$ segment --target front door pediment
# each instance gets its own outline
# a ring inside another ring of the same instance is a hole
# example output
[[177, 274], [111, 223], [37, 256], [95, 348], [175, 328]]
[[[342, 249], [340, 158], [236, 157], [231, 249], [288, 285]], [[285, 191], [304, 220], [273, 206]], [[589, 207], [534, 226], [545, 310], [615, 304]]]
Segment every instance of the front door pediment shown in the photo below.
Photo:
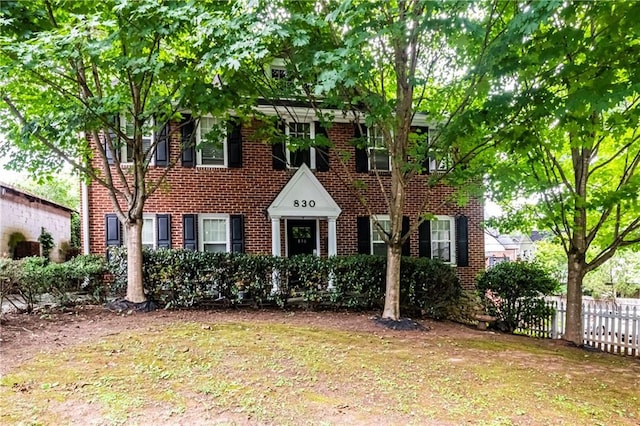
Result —
[[303, 164], [284, 187], [269, 207], [268, 212], [271, 217], [337, 217], [342, 211], [330, 195], [308, 167], [306, 164]]

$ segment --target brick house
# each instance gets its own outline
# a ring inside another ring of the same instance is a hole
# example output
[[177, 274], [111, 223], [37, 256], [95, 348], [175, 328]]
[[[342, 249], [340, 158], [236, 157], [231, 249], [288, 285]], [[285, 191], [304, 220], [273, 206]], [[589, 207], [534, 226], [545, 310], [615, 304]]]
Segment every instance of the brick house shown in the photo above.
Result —
[[[375, 147], [375, 129], [365, 129], [372, 148], [356, 149], [352, 142], [359, 136], [362, 128], [337, 112], [333, 125], [326, 130], [321, 126], [313, 111], [303, 106], [271, 106], [262, 106], [263, 113], [280, 116], [282, 129], [288, 136], [314, 139], [319, 134], [327, 135], [333, 144], [331, 148], [310, 148], [291, 152], [282, 144], [269, 144], [257, 137], [258, 121], [240, 124], [230, 122], [221, 146], [182, 150], [182, 139], [194, 132], [196, 141], [200, 140], [215, 123], [214, 117], [204, 117], [196, 128], [186, 115], [182, 123], [172, 122], [157, 135], [148, 136], [161, 138], [150, 167], [149, 178], [158, 179], [168, 164], [175, 164], [168, 172], [165, 185], [146, 201], [143, 230], [143, 245], [154, 248], [163, 247], [270, 254], [283, 256], [305, 253], [321, 256], [384, 253], [385, 247], [365, 210], [354, 195], [348, 182], [354, 178], [364, 182], [369, 205], [384, 226], [386, 209], [376, 173], [370, 170], [375, 164], [383, 183], [390, 178], [388, 154]], [[426, 211], [436, 214], [438, 219], [423, 223], [403, 249], [404, 255], [439, 257], [455, 266], [464, 286], [470, 288], [477, 273], [484, 268], [483, 204], [481, 200], [473, 200], [465, 207], [442, 203], [443, 198], [452, 194], [453, 188], [440, 185], [431, 189]], [[121, 245], [123, 241], [122, 229], [113, 211], [106, 190], [96, 183], [83, 188], [83, 236], [85, 252], [104, 253], [107, 246]], [[418, 219], [420, 204], [427, 192], [425, 175], [414, 178], [408, 190], [415, 196], [406, 202], [405, 226]], [[426, 128], [426, 123], [417, 119], [415, 125]], [[339, 160], [348, 154], [345, 168]], [[431, 172], [437, 172], [435, 164], [431, 164]]]

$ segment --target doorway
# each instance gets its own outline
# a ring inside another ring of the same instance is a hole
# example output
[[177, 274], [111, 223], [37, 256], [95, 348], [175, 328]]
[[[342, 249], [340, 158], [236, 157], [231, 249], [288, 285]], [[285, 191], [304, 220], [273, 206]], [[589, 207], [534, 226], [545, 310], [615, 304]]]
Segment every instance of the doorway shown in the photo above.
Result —
[[317, 254], [317, 222], [314, 218], [313, 220], [287, 220], [287, 256], [289, 257], [302, 254]]

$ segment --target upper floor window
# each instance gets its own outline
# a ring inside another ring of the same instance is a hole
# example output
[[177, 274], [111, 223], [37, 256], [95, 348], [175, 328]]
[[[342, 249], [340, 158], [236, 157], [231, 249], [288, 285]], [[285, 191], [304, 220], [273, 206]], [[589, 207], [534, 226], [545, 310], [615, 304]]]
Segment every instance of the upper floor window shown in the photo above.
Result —
[[391, 170], [391, 164], [389, 152], [386, 146], [382, 130], [378, 127], [368, 127], [367, 130], [369, 166], [369, 170], [374, 170], [387, 171]]
[[227, 137], [225, 129], [219, 125], [218, 121], [211, 117], [201, 117], [196, 136], [196, 142], [198, 147], [197, 154], [197, 164], [203, 166], [210, 166], [227, 167]]
[[[304, 162], [312, 169], [316, 169], [316, 148], [308, 146], [310, 140], [314, 139], [315, 135], [314, 123], [305, 122], [307, 123], [289, 122], [286, 126], [285, 130], [287, 137], [287, 149], [286, 154], [288, 167], [295, 168], [300, 167]], [[299, 148], [294, 149], [292, 148], [299, 146]]]
[[[153, 120], [149, 119], [149, 123], [145, 123], [142, 128], [142, 145], [143, 153], [145, 156], [145, 163], [153, 164], [154, 160], [154, 156], [151, 148], [154, 142]], [[135, 126], [133, 118], [130, 114], [121, 114], [119, 117], [121, 130], [127, 137], [130, 141], [135, 139]], [[128, 143], [122, 143], [120, 151], [121, 164], [133, 163], [133, 151]]]
[[271, 79], [275, 82], [275, 85], [281, 88], [293, 88], [292, 79], [287, 70], [284, 60], [280, 58], [275, 58], [269, 66], [269, 75]]

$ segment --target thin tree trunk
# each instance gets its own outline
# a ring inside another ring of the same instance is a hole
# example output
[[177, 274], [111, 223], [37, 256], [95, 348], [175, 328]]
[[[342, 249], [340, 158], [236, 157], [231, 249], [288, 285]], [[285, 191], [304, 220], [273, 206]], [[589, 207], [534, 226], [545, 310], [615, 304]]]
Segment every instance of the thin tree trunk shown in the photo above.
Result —
[[393, 244], [389, 243], [387, 247], [386, 278], [385, 302], [382, 317], [394, 320], [398, 320], [400, 317], [400, 298], [399, 289], [402, 246], [398, 243]]
[[566, 329], [564, 339], [578, 345], [582, 345], [584, 336], [583, 324], [582, 301], [582, 283], [584, 276], [584, 266], [579, 260], [577, 255], [571, 254], [568, 257], [567, 299], [566, 322]]
[[142, 266], [143, 262], [142, 255], [142, 227], [143, 221], [139, 219], [132, 223], [127, 222], [126, 227], [127, 261], [127, 274], [128, 282], [126, 299], [130, 302], [137, 303], [141, 303], [147, 300], [144, 292]]

